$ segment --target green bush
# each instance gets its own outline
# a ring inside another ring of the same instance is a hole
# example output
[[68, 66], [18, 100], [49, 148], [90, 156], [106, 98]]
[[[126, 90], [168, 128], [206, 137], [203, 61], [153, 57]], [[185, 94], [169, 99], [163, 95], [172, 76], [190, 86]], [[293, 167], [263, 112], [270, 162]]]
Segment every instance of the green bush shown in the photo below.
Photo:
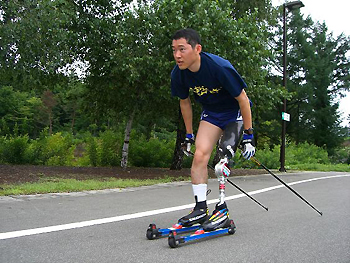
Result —
[[263, 149], [265, 150], [258, 150], [256, 154], [256, 158], [267, 167], [273, 169], [278, 169], [280, 166], [280, 145], [275, 145], [272, 149], [272, 150], [267, 146]]
[[26, 150], [26, 159], [28, 164], [39, 165], [44, 164], [41, 159], [41, 148], [39, 144], [40, 144], [38, 140], [31, 140], [31, 141]]
[[333, 163], [342, 164], [350, 164], [350, 147], [348, 146], [346, 147], [344, 147], [336, 149], [335, 153], [332, 157], [331, 155], [331, 159]]
[[43, 152], [45, 157], [46, 158], [47, 158], [46, 164], [49, 165], [71, 165], [72, 162], [74, 158], [74, 153], [75, 145], [73, 144], [72, 135], [68, 134], [64, 136], [59, 132], [51, 136], [47, 137], [45, 147]]
[[45, 135], [39, 136], [41, 137], [34, 141], [33, 140], [31, 145], [28, 149], [30, 153], [28, 154], [30, 157], [31, 163], [36, 164], [50, 165], [57, 166], [68, 166], [72, 165], [74, 158], [74, 152], [75, 146], [73, 142], [73, 136], [68, 133], [64, 135], [60, 132], [50, 135]]
[[[285, 156], [285, 167], [288, 168], [293, 166], [294, 167], [298, 164], [330, 164], [327, 151], [325, 149], [306, 143], [296, 145], [295, 143], [291, 143], [286, 145]], [[257, 160], [258, 160], [267, 167], [271, 169], [278, 169], [280, 166], [280, 145], [275, 145], [272, 150], [267, 146], [262, 149], [258, 149], [255, 156]], [[239, 150], [234, 159], [235, 168], [258, 168], [258, 165], [251, 161], [247, 161], [241, 157]]]
[[0, 136], [0, 163], [4, 163], [3, 151], [6, 138], [4, 136]]
[[[260, 161], [262, 163], [267, 167], [271, 169], [275, 169], [279, 167], [280, 166], [279, 157], [280, 146], [276, 146], [271, 150], [270, 150], [268, 145], [262, 149], [257, 150], [255, 155], [256, 159]], [[248, 161], [242, 157], [241, 152], [242, 151], [238, 150], [235, 155], [234, 160], [233, 158], [234, 168], [242, 168], [249, 169], [253, 168], [255, 169], [260, 167], [253, 161]]]
[[326, 150], [320, 147], [310, 144], [306, 143], [302, 143], [297, 145], [293, 143], [292, 143], [288, 145], [287, 144], [286, 153], [286, 165], [291, 166], [289, 165], [302, 164], [309, 164], [313, 163], [324, 164], [329, 164], [330, 162], [328, 156], [328, 154]]
[[86, 148], [89, 161], [91, 166], [119, 166], [120, 164], [121, 154], [120, 156], [121, 150], [122, 134], [118, 132], [110, 131], [112, 130], [108, 130], [103, 132], [100, 132], [99, 137], [93, 137], [90, 135], [86, 141]]
[[0, 156], [1, 161], [5, 163], [16, 164], [23, 164], [27, 163], [26, 156], [26, 151], [29, 145], [29, 139], [27, 135], [16, 136], [4, 137], [0, 140], [0, 148], [1, 154], [0, 152], [1, 158]]
[[[56, 133], [49, 136], [47, 130], [44, 130], [36, 140], [30, 140], [27, 135], [21, 136], [0, 136], [0, 162], [14, 164], [60, 165], [79, 166], [120, 166], [121, 150], [123, 142], [123, 133], [110, 130], [100, 132], [98, 137], [93, 137], [90, 133], [86, 133], [78, 138], [68, 133]], [[129, 166], [144, 167], [162, 167], [166, 168], [170, 167], [172, 161], [175, 144], [175, 134], [164, 139], [154, 135], [150, 140], [144, 135], [133, 130], [131, 136], [128, 162]], [[321, 165], [325, 167], [330, 164], [330, 160], [325, 149], [305, 143], [300, 144], [290, 143], [286, 145], [286, 160], [285, 167], [288, 169], [308, 169], [315, 169]], [[276, 145], [272, 150], [267, 146], [256, 151], [256, 158], [270, 169], [278, 169], [280, 166], [280, 146]], [[234, 159], [234, 168], [259, 168], [254, 162], [246, 160], [240, 156], [240, 151], [238, 151]], [[333, 160], [337, 159], [341, 162], [349, 161], [349, 148], [344, 148], [337, 150], [337, 155], [332, 156]], [[193, 159], [184, 156], [183, 163], [184, 168], [190, 167]], [[76, 145], [80, 145], [79, 158], [74, 157], [74, 152]], [[340, 169], [344, 169], [343, 165]]]
[[10, 134], [10, 130], [4, 117], [3, 116], [0, 122], [0, 135], [7, 136], [5, 135]]
[[120, 155], [121, 151], [121, 140], [122, 142], [121, 134], [114, 132], [110, 130], [108, 130], [101, 133], [100, 134], [100, 142], [98, 151], [99, 157], [100, 162], [98, 163], [102, 166], [116, 166], [120, 165], [120, 161], [121, 157]]
[[175, 145], [175, 140], [165, 141], [167, 140], [161, 140], [157, 138], [152, 138], [148, 140], [142, 135], [137, 138], [133, 138], [130, 143], [129, 161], [130, 165], [140, 167], [170, 167], [172, 159], [174, 149]]

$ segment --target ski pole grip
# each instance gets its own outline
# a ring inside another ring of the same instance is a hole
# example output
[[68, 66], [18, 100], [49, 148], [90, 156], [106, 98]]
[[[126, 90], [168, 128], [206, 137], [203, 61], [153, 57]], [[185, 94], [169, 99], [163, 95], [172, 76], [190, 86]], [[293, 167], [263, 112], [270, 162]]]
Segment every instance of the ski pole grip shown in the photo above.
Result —
[[256, 158], [252, 157], [251, 156], [251, 160], [257, 164], [259, 166], [261, 166], [261, 164]]

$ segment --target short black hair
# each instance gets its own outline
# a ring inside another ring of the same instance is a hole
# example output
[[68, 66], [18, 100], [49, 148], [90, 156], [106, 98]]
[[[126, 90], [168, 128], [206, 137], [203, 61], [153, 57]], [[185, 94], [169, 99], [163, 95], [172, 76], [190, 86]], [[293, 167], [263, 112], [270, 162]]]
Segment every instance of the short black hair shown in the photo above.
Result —
[[201, 40], [199, 35], [198, 32], [190, 28], [185, 28], [187, 29], [182, 29], [175, 32], [172, 39], [175, 40], [182, 38], [186, 39], [187, 43], [191, 45], [194, 49], [197, 44], [201, 44]]

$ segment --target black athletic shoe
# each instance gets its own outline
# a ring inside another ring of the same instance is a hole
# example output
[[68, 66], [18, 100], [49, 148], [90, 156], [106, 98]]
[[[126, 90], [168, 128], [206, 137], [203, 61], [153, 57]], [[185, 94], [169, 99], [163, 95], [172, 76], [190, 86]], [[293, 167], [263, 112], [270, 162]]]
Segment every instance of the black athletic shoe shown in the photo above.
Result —
[[203, 230], [206, 231], [212, 231], [216, 230], [220, 228], [225, 228], [230, 226], [230, 222], [228, 210], [226, 204], [226, 203], [223, 204], [219, 206], [217, 204], [216, 207], [212, 214], [202, 225]]
[[198, 223], [199, 224], [201, 224], [207, 220], [209, 213], [208, 209], [206, 208], [204, 209], [194, 209], [187, 215], [183, 217], [178, 220], [178, 223], [185, 227], [188, 227]]

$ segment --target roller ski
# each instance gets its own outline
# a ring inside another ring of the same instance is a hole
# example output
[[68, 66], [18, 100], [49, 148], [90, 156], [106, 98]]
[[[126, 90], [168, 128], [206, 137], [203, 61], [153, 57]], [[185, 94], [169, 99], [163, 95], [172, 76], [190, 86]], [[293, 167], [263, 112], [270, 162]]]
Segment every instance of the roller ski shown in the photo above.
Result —
[[146, 237], [150, 240], [151, 240], [167, 236], [173, 231], [175, 231], [178, 233], [186, 233], [195, 231], [201, 228], [201, 223], [203, 223], [207, 220], [208, 216], [208, 210], [206, 209], [197, 209], [195, 208], [187, 215], [179, 219], [177, 224], [176, 224], [169, 228], [157, 228], [155, 224], [150, 224], [147, 230]]
[[225, 203], [221, 204], [222, 205], [217, 206], [213, 213], [193, 234], [187, 235], [181, 235], [181, 232], [175, 229], [170, 231], [168, 238], [168, 243], [171, 248], [175, 248], [182, 244], [197, 240], [205, 239], [211, 237], [216, 237], [221, 236], [227, 234], [231, 235], [235, 233], [236, 227], [233, 220], [229, 219], [228, 210]]
[[202, 223], [202, 227], [193, 234], [185, 236], [181, 236], [177, 230], [172, 230], [169, 235], [168, 239], [168, 243], [171, 248], [175, 248], [182, 244], [193, 241], [207, 238], [212, 237], [216, 237], [227, 234], [234, 234], [236, 230], [236, 227], [233, 220], [229, 219], [229, 215], [226, 203], [225, 202], [225, 185], [226, 179], [230, 174], [230, 169], [228, 165], [228, 158], [224, 157], [215, 167], [215, 174], [217, 175], [219, 183], [219, 198], [220, 202], [216, 205], [215, 209], [210, 217]]
[[[229, 157], [227, 154], [216, 164], [215, 168], [209, 165], [207, 166], [211, 169], [214, 170], [219, 182], [219, 202], [216, 206], [211, 216], [201, 216], [204, 214], [203, 207], [197, 207], [198, 202], [196, 197], [196, 206], [194, 210], [192, 210], [190, 214], [180, 219], [178, 223], [172, 227], [163, 229], [157, 228], [155, 224], [150, 224], [147, 233], [147, 239], [155, 239], [161, 237], [168, 236], [168, 243], [171, 248], [175, 248], [182, 244], [194, 241], [208, 238], [217, 237], [228, 234], [231, 235], [236, 232], [236, 227], [233, 221], [229, 217], [228, 210], [225, 201], [225, 183], [228, 182], [266, 210], [268, 212], [268, 208], [264, 206], [227, 178], [230, 176]], [[234, 152], [231, 146], [227, 146], [227, 150], [233, 158]], [[188, 156], [193, 156], [193, 152], [187, 151]], [[207, 214], [207, 209], [205, 204], [205, 210]], [[202, 212], [195, 210], [202, 209]], [[187, 234], [190, 232], [195, 232], [191, 234]]]

